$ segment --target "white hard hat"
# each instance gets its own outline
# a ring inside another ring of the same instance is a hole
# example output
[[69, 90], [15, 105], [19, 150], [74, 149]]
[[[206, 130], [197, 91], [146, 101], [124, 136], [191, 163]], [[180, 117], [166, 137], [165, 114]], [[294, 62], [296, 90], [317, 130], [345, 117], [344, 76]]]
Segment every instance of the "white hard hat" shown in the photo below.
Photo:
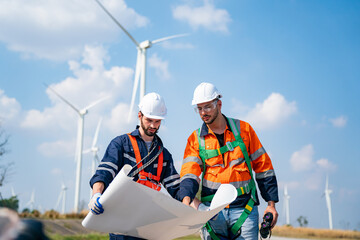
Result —
[[145, 95], [142, 99], [139, 105], [139, 109], [143, 114], [145, 116], [149, 118], [156, 119], [164, 119], [165, 115], [166, 115], [167, 111], [164, 100], [159, 94], [153, 92]]
[[221, 98], [222, 96], [221, 94], [213, 84], [205, 82], [203, 82], [197, 86], [194, 92], [193, 96], [192, 105], [194, 105], [202, 103], [211, 101], [217, 98]]

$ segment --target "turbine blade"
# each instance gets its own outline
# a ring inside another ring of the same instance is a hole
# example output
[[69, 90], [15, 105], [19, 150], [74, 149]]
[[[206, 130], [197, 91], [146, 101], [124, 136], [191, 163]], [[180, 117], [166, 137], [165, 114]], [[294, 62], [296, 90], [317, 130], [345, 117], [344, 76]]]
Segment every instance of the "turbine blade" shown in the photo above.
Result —
[[169, 40], [174, 38], [185, 37], [183, 36], [187, 36], [190, 34], [185, 33], [187, 34], [179, 34], [166, 37], [151, 41], [152, 44], [154, 44], [164, 41]]
[[100, 118], [100, 119], [97, 126], [93, 141], [92, 145], [92, 149], [93, 148], [96, 146], [99, 132], [101, 123], [102, 122], [102, 118]]
[[136, 94], [139, 82], [140, 77], [141, 63], [141, 51], [142, 50], [138, 49], [137, 60], [135, 71], [134, 85], [133, 88], [132, 96], [129, 113], [128, 118], [128, 122], [132, 121], [131, 120], [133, 110], [136, 96]]
[[52, 88], [48, 85], [44, 83], [44, 85], [56, 95], [67, 104], [72, 108], [78, 113], [81, 111], [78, 109], [63, 97]]
[[57, 210], [59, 206], [63, 193], [62, 189], [58, 197], [57, 204], [56, 202], [55, 210]]
[[84, 111], [88, 110], [96, 105], [101, 102], [109, 98], [110, 98], [110, 96], [106, 96], [90, 104], [82, 110], [84, 110]]
[[100, 2], [99, 0], [95, 0], [98, 4], [107, 14], [125, 33], [134, 43], [138, 48], [139, 46], [139, 44], [131, 35], [112, 15]]

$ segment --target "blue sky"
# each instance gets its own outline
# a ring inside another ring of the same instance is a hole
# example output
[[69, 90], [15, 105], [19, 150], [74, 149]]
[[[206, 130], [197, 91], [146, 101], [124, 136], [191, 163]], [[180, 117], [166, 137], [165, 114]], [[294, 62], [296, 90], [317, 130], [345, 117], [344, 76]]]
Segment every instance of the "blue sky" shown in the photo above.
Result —
[[[282, 201], [284, 184], [289, 187], [291, 224], [297, 226], [296, 218], [306, 216], [311, 227], [328, 228], [327, 211], [323, 194], [328, 173], [332, 202], [334, 228], [360, 229], [359, 206], [360, 196], [358, 174], [360, 159], [356, 149], [360, 145], [359, 134], [360, 111], [358, 106], [360, 85], [360, 2], [356, 1], [180, 1], [138, 1], [104, 0], [104, 4], [138, 42], [184, 33], [190, 35], [155, 45], [148, 50], [147, 84], [146, 92], [156, 91], [164, 97], [168, 108], [168, 116], [162, 124], [159, 134], [170, 151], [179, 171], [187, 137], [202, 124], [191, 105], [193, 91], [199, 83], [206, 81], [214, 83], [223, 94], [223, 111], [225, 115], [242, 119], [252, 124], [273, 162], [278, 179], [280, 199]], [[55, 208], [62, 182], [67, 186], [67, 212], [74, 207], [75, 175], [76, 165], [74, 161], [77, 121], [76, 113], [45, 87], [43, 83], [50, 85], [80, 109], [103, 96], [112, 96], [90, 110], [85, 118], [84, 149], [89, 148], [99, 119], [103, 118], [99, 136], [100, 157], [104, 154], [107, 144], [117, 135], [130, 132], [138, 121], [127, 122], [136, 60], [136, 48], [129, 39], [93, 1], [45, 1], [5, 0], [0, 2], [0, 114], [2, 126], [10, 137], [9, 152], [2, 161], [14, 161], [13, 171], [0, 191], [4, 197], [11, 196], [11, 188], [19, 197], [21, 210], [30, 201], [31, 192], [35, 191], [35, 207], [44, 210]], [[88, 203], [92, 156], [88, 154], [83, 157], [81, 200]], [[284, 225], [283, 201], [276, 204], [280, 215], [278, 223]], [[259, 210], [264, 211], [264, 202]]]

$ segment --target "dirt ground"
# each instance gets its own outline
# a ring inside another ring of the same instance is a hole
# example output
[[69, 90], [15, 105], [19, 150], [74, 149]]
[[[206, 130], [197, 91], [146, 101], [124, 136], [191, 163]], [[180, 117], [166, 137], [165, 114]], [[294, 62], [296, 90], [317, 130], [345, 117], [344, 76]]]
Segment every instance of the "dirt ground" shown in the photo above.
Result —
[[81, 224], [82, 220], [83, 219], [39, 219], [44, 225], [44, 229], [46, 234], [50, 234], [69, 235], [85, 234], [96, 233], [100, 233], [95, 231], [84, 228]]

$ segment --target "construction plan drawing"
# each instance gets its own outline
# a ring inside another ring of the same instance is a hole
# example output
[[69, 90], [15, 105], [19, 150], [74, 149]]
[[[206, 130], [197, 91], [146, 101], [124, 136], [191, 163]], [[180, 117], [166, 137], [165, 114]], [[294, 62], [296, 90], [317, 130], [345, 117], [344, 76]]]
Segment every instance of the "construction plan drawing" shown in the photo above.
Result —
[[222, 184], [216, 193], [212, 201], [208, 211], [198, 211], [174, 199], [168, 194], [154, 190], [143, 185], [133, 181], [132, 178], [127, 176], [132, 167], [126, 164], [108, 187], [99, 200], [105, 211], [99, 215], [95, 215], [90, 211], [81, 224], [86, 228], [107, 233], [116, 233], [153, 240], [168, 240], [196, 233], [205, 223], [233, 201], [237, 195], [236, 188], [229, 184]]

